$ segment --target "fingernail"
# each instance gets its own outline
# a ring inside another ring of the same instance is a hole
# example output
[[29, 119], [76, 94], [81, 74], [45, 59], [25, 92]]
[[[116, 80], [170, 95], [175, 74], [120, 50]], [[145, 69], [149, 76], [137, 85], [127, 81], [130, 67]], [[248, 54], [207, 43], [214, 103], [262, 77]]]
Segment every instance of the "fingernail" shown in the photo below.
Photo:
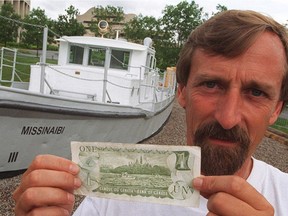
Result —
[[63, 215], [64, 215], [67, 216], [65, 215], [69, 216], [69, 211], [67, 209], [63, 209]]
[[79, 188], [81, 185], [82, 184], [80, 179], [78, 178], [74, 178], [74, 186], [75, 188]]
[[74, 195], [69, 193], [68, 192], [67, 197], [69, 202], [74, 203], [75, 199]]
[[200, 189], [201, 188], [203, 183], [203, 179], [198, 177], [199, 178], [194, 178], [192, 184], [193, 182], [193, 187], [196, 189]]
[[71, 173], [76, 174], [79, 172], [79, 168], [78, 165], [74, 164], [71, 164], [69, 168]]

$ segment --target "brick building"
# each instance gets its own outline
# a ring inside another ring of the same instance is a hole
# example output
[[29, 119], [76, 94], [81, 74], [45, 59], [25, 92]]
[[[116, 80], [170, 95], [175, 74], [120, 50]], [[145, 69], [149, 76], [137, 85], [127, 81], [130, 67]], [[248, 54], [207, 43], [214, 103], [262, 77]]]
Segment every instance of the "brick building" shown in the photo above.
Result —
[[4, 4], [11, 3], [13, 5], [14, 9], [15, 12], [23, 18], [30, 12], [30, 0], [0, 0], [0, 7]]

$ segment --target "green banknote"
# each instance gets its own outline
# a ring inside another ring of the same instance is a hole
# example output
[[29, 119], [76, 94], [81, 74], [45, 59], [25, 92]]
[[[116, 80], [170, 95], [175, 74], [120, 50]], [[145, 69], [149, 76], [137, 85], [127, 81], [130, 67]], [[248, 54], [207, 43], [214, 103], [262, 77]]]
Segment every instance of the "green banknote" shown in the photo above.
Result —
[[137, 144], [105, 143], [101, 142], [71, 142], [72, 159], [80, 168], [79, 176], [82, 181], [82, 187], [74, 192], [77, 194], [107, 198], [133, 201], [148, 202], [172, 205], [198, 207], [200, 198], [199, 191], [194, 190], [192, 186], [192, 179], [200, 175], [200, 167], [201, 155], [199, 147]]

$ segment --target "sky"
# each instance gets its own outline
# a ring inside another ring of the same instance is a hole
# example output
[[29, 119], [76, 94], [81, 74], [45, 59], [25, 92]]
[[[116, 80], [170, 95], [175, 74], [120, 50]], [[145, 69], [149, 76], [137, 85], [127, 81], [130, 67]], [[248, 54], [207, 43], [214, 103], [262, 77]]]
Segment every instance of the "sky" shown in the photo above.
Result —
[[[50, 18], [57, 19], [59, 14], [65, 14], [65, 9], [72, 5], [79, 10], [80, 14], [84, 13], [92, 7], [100, 5], [104, 7], [108, 5], [115, 6], [123, 7], [124, 13], [133, 13], [137, 15], [141, 14], [145, 16], [153, 16], [157, 18], [161, 17], [162, 12], [166, 5], [177, 5], [181, 0], [112, 0], [31, 0], [31, 9], [39, 7], [45, 10], [45, 14]], [[207, 12], [211, 17], [212, 11], [216, 12], [216, 6], [219, 4], [226, 6], [229, 9], [254, 10], [263, 13], [272, 17], [277, 21], [282, 24], [288, 23], [288, 0], [195, 0], [199, 7], [203, 7], [204, 12]], [[189, 2], [192, 0], [186, 0]]]

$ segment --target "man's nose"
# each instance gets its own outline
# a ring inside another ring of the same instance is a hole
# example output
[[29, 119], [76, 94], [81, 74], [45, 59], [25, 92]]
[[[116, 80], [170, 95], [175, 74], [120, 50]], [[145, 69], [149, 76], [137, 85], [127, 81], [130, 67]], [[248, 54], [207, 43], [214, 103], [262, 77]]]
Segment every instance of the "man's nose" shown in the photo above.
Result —
[[242, 101], [240, 92], [236, 89], [225, 92], [222, 96], [221, 96], [217, 104], [215, 115], [216, 120], [219, 122], [224, 129], [230, 129], [239, 124], [242, 118], [241, 113], [243, 112], [242, 107]]

